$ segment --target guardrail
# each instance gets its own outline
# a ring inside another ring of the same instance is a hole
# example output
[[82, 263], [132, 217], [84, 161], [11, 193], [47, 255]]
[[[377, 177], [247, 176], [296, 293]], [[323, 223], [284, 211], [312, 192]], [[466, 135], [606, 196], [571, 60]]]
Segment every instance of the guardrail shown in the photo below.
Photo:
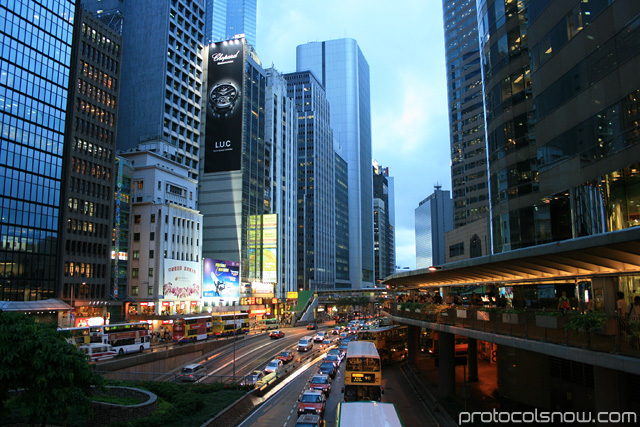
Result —
[[473, 329], [487, 332], [584, 348], [595, 351], [621, 354], [640, 358], [640, 321], [636, 320], [629, 321], [622, 317], [599, 312], [580, 312], [576, 311], [565, 313], [540, 310], [518, 310], [493, 307], [480, 307], [433, 305], [424, 305], [417, 308], [401, 308], [400, 304], [391, 304], [386, 307], [395, 316]]

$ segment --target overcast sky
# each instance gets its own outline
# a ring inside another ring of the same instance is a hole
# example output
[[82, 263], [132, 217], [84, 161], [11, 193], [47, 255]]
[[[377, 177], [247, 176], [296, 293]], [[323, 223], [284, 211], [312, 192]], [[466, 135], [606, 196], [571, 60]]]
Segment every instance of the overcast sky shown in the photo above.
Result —
[[369, 65], [371, 84], [373, 158], [389, 170], [395, 181], [396, 241], [396, 266], [416, 268], [414, 218], [417, 205], [432, 193], [435, 185], [441, 185], [443, 190], [451, 190], [450, 157], [448, 126], [442, 4], [441, 0], [326, 0], [320, 1], [258, 0], [257, 33], [257, 52], [265, 68], [272, 66], [284, 73], [295, 71], [296, 46], [307, 42], [346, 38], [355, 38]]

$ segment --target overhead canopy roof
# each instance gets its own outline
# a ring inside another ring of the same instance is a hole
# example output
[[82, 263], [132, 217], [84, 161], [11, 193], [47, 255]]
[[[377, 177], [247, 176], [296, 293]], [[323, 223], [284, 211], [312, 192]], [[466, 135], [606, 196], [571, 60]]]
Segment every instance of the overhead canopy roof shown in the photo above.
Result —
[[608, 275], [640, 273], [640, 227], [624, 230], [521, 249], [499, 254], [455, 262], [437, 266], [437, 270], [422, 269], [397, 273], [387, 277], [382, 282], [387, 285], [411, 289], [438, 286], [465, 285], [479, 285], [499, 282], [508, 283], [548, 280], [583, 278]]
[[71, 307], [60, 299], [45, 299], [47, 300], [27, 301], [0, 301], [0, 310], [7, 311], [21, 311], [25, 312], [30, 311], [44, 311], [67, 310], [71, 309]]

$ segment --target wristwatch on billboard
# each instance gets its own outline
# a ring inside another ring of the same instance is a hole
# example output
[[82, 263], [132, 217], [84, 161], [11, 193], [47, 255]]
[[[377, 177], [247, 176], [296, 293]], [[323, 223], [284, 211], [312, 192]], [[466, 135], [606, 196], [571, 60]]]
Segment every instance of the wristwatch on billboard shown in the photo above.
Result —
[[215, 85], [209, 94], [209, 104], [214, 114], [218, 117], [228, 117], [233, 110], [235, 104], [239, 97], [239, 90], [232, 82], [224, 82]]

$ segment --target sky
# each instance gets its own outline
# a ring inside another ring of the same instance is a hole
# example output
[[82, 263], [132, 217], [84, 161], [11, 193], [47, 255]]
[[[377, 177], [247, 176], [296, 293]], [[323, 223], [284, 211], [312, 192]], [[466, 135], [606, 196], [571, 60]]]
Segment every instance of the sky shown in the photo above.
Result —
[[328, 0], [316, 1], [284, 0], [258, 0], [256, 40], [256, 51], [265, 69], [272, 66], [282, 73], [296, 72], [296, 46], [310, 42], [346, 38], [355, 38], [368, 63], [370, 71], [373, 158], [383, 167], [388, 167], [395, 184], [396, 265], [402, 268], [416, 269], [415, 242], [415, 210], [421, 201], [433, 193], [434, 186], [439, 185], [451, 192], [450, 149], [448, 126], [442, 0]]

